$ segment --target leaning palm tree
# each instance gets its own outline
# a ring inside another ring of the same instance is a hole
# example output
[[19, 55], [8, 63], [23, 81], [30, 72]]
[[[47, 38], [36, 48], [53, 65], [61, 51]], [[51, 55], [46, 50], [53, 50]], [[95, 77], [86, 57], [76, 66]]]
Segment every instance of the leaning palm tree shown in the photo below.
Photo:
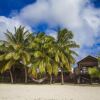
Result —
[[3, 43], [3, 45], [6, 45], [2, 48], [0, 49], [5, 51], [4, 52], [1, 56], [0, 54], [0, 59], [1, 61], [5, 60], [6, 62], [4, 66], [2, 66], [0, 72], [1, 70], [1, 74], [2, 73], [6, 71], [9, 70], [11, 79], [12, 84], [13, 83], [13, 79], [12, 70], [11, 70], [14, 65], [19, 62], [20, 64], [21, 62], [24, 66], [25, 72], [25, 83], [27, 83], [27, 65], [30, 61], [30, 55], [28, 51], [29, 51], [28, 47], [29, 43], [28, 45], [28, 40], [30, 36], [30, 33], [27, 31], [25, 31], [24, 27], [20, 26], [19, 28], [15, 28], [15, 32], [14, 34], [7, 30], [6, 34], [5, 32], [6, 40], [7, 41], [2, 41]]
[[76, 55], [78, 54], [76, 52], [72, 50], [72, 48], [76, 48], [80, 46], [78, 45], [72, 40], [73, 38], [73, 33], [70, 31], [66, 29], [61, 29], [63, 30], [59, 30], [57, 35], [56, 44], [57, 47], [55, 48], [58, 48], [58, 55], [56, 52], [56, 57], [57, 55], [56, 59], [57, 59], [59, 63], [59, 67], [61, 68], [61, 84], [64, 84], [63, 71], [64, 66], [66, 68], [70, 71], [71, 67], [71, 63], [72, 65], [75, 61], [74, 56], [73, 57], [74, 53]]

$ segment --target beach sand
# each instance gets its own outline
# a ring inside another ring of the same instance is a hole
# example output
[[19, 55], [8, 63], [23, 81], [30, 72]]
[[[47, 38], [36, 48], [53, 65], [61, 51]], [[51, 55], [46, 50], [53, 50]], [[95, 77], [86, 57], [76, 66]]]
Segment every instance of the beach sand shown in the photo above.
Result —
[[0, 100], [100, 100], [100, 86], [82, 86], [66, 85], [59, 85], [61, 84], [57, 85], [29, 85], [13, 84], [0, 84]]

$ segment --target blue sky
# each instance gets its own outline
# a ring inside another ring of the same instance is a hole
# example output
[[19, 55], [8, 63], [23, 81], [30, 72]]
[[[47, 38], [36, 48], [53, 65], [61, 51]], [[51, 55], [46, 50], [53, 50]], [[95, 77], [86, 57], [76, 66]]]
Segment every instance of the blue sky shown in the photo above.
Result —
[[0, 15], [9, 16], [9, 14], [12, 13], [10, 12], [14, 10], [21, 11], [19, 10], [23, 8], [23, 7], [27, 5], [35, 2], [35, 0], [0, 0]]
[[[21, 11], [19, 10], [26, 6], [32, 3], [35, 3], [37, 1], [35, 0], [0, 0], [0, 13], [1, 17], [2, 15], [6, 16], [10, 16], [9, 15], [11, 12], [12, 11], [14, 10]], [[91, 0], [91, 3], [95, 6], [93, 7], [100, 8], [100, 0]]]
[[79, 53], [79, 55], [78, 59], [80, 59], [85, 56], [88, 55], [98, 56], [98, 55], [100, 52], [100, 0], [0, 0], [0, 39], [5, 39], [5, 37], [3, 33], [8, 29], [13, 32], [13, 28], [14, 26], [19, 27], [17, 26], [22, 25], [26, 26], [27, 29], [31, 31], [44, 31], [53, 36], [56, 37], [56, 32], [58, 28], [59, 27], [63, 28], [67, 28], [73, 32], [75, 37], [74, 39], [79, 45], [80, 43], [80, 49], [75, 50]]

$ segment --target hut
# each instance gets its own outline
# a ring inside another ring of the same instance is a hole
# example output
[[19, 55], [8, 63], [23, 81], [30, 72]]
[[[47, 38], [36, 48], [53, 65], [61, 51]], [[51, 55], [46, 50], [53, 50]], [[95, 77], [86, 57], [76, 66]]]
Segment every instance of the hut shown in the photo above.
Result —
[[90, 82], [90, 77], [88, 73], [88, 68], [93, 67], [97, 67], [98, 68], [99, 67], [98, 63], [98, 59], [94, 57], [89, 55], [90, 56], [88, 56], [84, 58], [78, 62], [77, 61], [77, 66], [74, 70], [74, 72], [76, 76], [76, 82], [79, 83], [85, 83]]

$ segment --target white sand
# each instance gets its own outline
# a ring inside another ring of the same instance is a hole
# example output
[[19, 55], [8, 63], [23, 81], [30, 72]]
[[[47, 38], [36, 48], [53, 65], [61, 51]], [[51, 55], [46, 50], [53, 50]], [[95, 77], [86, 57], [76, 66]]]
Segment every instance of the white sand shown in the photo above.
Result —
[[0, 84], [0, 100], [100, 100], [100, 87], [98, 86], [95, 87], [91, 86], [81, 86], [65, 85], [23, 85], [13, 84], [15, 85], [9, 84]]

